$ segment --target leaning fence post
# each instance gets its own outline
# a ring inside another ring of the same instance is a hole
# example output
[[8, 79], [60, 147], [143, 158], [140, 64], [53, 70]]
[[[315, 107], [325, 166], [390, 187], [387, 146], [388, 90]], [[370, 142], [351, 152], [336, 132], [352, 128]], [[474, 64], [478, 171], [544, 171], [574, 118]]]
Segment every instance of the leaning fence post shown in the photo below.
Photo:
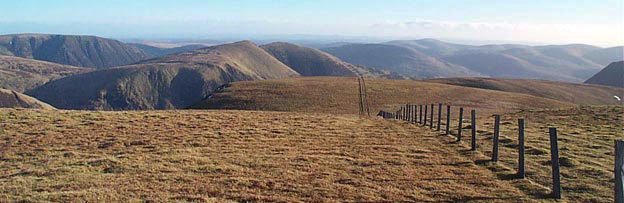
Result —
[[449, 135], [451, 132], [451, 105], [446, 105], [446, 135]]
[[554, 198], [558, 199], [562, 199], [561, 198], [560, 173], [559, 164], [558, 143], [557, 145], [557, 129], [555, 128], [550, 128], [549, 131], [550, 136], [551, 152], [552, 173], [553, 183], [553, 190], [552, 194]]
[[498, 159], [499, 139], [500, 123], [500, 115], [495, 115], [495, 120], [494, 133], [493, 144], [492, 157], [492, 161], [497, 163]]
[[460, 142], [462, 137], [462, 132], [463, 116], [463, 107], [460, 107], [459, 112], [459, 119], [458, 128], [457, 141]]
[[524, 119], [518, 119], [518, 133], [519, 155], [518, 166], [518, 170], [517, 174], [519, 178], [525, 178], [525, 137], [524, 130], [525, 126]]
[[615, 175], [615, 202], [618, 203], [624, 203], [624, 181], [622, 176], [624, 172], [624, 140], [615, 140], [615, 171], [614, 169]]
[[431, 104], [431, 109], [430, 118], [431, 116], [430, 121], [430, 128], [433, 129], [434, 119], [434, 104]]
[[427, 120], [428, 109], [428, 105], [424, 105], [425, 107], [424, 117], [423, 126], [426, 126]]
[[471, 145], [471, 149], [472, 151], [476, 151], [477, 147], [476, 140], [476, 110], [471, 110], [471, 122], [472, 130], [471, 135], [472, 133]]

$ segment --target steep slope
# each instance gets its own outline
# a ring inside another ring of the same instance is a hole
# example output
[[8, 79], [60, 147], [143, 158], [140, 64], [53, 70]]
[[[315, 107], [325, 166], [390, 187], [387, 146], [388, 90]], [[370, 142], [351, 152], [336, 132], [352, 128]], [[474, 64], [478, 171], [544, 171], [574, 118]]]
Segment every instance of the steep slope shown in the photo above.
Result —
[[186, 107], [203, 99], [215, 89], [223, 84], [241, 80], [258, 80], [290, 77], [300, 75], [274, 58], [256, 45], [248, 41], [205, 48], [143, 61], [137, 64], [76, 75], [54, 81], [28, 92], [30, 94], [59, 108], [68, 109], [100, 109], [109, 110], [132, 109], [172, 109]]
[[596, 50], [585, 54], [584, 57], [589, 59], [598, 64], [605, 66], [615, 61], [620, 61], [624, 60], [624, 46], [617, 46], [619, 47], [614, 47]]
[[[194, 109], [234, 109], [307, 112], [343, 114], [355, 114], [359, 113], [358, 92], [358, 81], [353, 78], [349, 79], [333, 77], [305, 77], [301, 78], [291, 78], [276, 80], [236, 82], [225, 86], [210, 97], [190, 107]], [[441, 103], [478, 108], [484, 111], [493, 112], [500, 112], [536, 108], [555, 108], [573, 106], [573, 104], [550, 99], [522, 94], [465, 87], [420, 81], [373, 79], [366, 79], [367, 92], [371, 106], [371, 112], [376, 112], [382, 109], [396, 110], [398, 106], [407, 103], [424, 104]]]
[[80, 73], [91, 71], [91, 69], [58, 64], [12, 56], [0, 56], [0, 88], [14, 90], [18, 92], [23, 92], [41, 85], [52, 80]]
[[158, 57], [182, 52], [195, 50], [198, 49], [207, 47], [208, 46], [196, 44], [198, 45], [187, 45], [178, 47], [168, 48], [164, 48], [152, 46], [144, 44], [136, 43], [130, 43], [129, 45], [133, 46], [140, 49], [145, 52], [148, 56], [150, 58]]
[[92, 36], [55, 35], [37, 34], [18, 34], [14, 35], [0, 35], [0, 55], [8, 55], [29, 58], [62, 64], [84, 67], [90, 67], [99, 69], [129, 64], [142, 60], [149, 57], [144, 51], [116, 40], [108, 39]]
[[464, 67], [446, 62], [420, 52], [414, 49], [399, 46], [382, 44], [351, 44], [338, 47], [333, 47], [321, 49], [349, 63], [361, 65], [374, 69], [384, 69], [417, 78], [451, 77], [452, 76], [477, 76], [482, 75]]
[[357, 67], [351, 64], [344, 62], [337, 58], [329, 54], [316, 49], [304, 47], [288, 43], [277, 42], [261, 46], [267, 52], [280, 61], [293, 69], [303, 76], [357, 76], [354, 72]]
[[42, 102], [36, 99], [31, 97], [12, 90], [0, 89], [0, 108], [30, 108], [43, 109], [47, 109], [51, 110], [55, 108], [48, 104]]
[[610, 64], [602, 70], [592, 77], [584, 82], [587, 84], [594, 84], [611, 86], [624, 88], [624, 61], [620, 61], [618, 62], [614, 62]]
[[616, 95], [622, 97], [624, 94], [624, 89], [600, 86], [547, 81], [542, 80], [510, 79], [480, 78], [444, 78], [440, 79], [425, 80], [431, 82], [476, 88], [494, 90], [531, 95], [539, 97], [552, 99], [564, 102], [572, 103], [580, 105], [612, 105], [623, 104], [612, 97]]

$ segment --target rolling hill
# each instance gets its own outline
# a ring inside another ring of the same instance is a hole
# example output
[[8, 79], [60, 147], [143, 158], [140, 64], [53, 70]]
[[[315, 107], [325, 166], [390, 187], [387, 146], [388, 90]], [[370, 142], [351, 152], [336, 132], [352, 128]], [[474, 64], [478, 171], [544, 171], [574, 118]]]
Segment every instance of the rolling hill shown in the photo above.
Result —
[[617, 46], [619, 47], [614, 47], [603, 49], [596, 50], [585, 54], [584, 57], [589, 59], [598, 64], [605, 66], [611, 63], [611, 62], [620, 61], [624, 60], [624, 47], [622, 46]]
[[37, 34], [16, 34], [14, 35], [0, 35], [0, 55], [5, 55], [36, 59], [56, 63], [84, 67], [88, 67], [100, 69], [129, 64], [148, 58], [148, 54], [137, 48], [115, 40], [91, 36], [59, 35]]
[[[209, 98], [190, 107], [192, 109], [229, 109], [252, 110], [285, 111], [345, 114], [357, 114], [359, 109], [358, 98], [358, 81], [354, 78], [316, 77], [311, 78], [291, 78], [275, 80], [237, 82], [230, 84], [215, 92]], [[367, 90], [371, 104], [371, 112], [376, 112], [383, 109], [395, 110], [399, 105], [407, 103], [425, 104], [430, 103], [442, 103], [477, 108], [491, 112], [502, 112], [522, 109], [570, 107], [574, 104], [530, 95], [457, 86], [419, 81], [375, 79], [366, 79]]]
[[[587, 84], [593, 84], [610, 86], [624, 88], [624, 61], [620, 61], [618, 62], [614, 62], [610, 64], [602, 70], [592, 77], [584, 82]], [[620, 94], [620, 98], [624, 98]], [[624, 90], [620, 90], [620, 92], [624, 91]]]
[[337, 58], [329, 54], [316, 49], [304, 47], [294, 44], [279, 42], [262, 45], [261, 47], [277, 59], [299, 73], [303, 76], [356, 76], [357, 67], [351, 64], [344, 62]]
[[[321, 49], [347, 62], [374, 68], [384, 68], [394, 72], [405, 74], [413, 78], [429, 78], [441, 76], [454, 77], [478, 76], [523, 79], [541, 79], [580, 83], [586, 80], [610, 62], [622, 59], [622, 47], [604, 48], [580, 44], [537, 46], [531, 46], [514, 44], [484, 45], [479, 46], [450, 43], [432, 39], [423, 39], [419, 40], [400, 40], [377, 44], [347, 44]], [[458, 74], [451, 74], [447, 71], [441, 71], [435, 74], [435, 70], [452, 70], [460, 70]], [[433, 70], [434, 73], [413, 71], [415, 69]]]
[[139, 43], [130, 43], [129, 45], [133, 46], [140, 49], [146, 53], [147, 54], [149, 58], [153, 58], [182, 52], [195, 50], [198, 49], [207, 47], [208, 46], [196, 44], [194, 45], [187, 45], [176, 47], [169, 48], [165, 48], [157, 47]]
[[265, 51], [249, 41], [243, 41], [235, 43], [216, 46], [161, 57], [140, 62], [136, 64], [71, 76], [51, 82], [28, 92], [28, 94], [62, 109], [99, 109], [110, 110], [133, 109], [167, 109], [184, 108], [203, 99], [215, 89], [224, 84], [241, 80], [262, 80], [298, 76], [299, 74], [277, 60]]
[[42, 102], [36, 99], [31, 97], [12, 90], [0, 89], [0, 108], [26, 108], [45, 109], [52, 110], [56, 108], [48, 104]]
[[403, 74], [415, 78], [426, 78], [462, 76], [480, 76], [480, 74], [464, 67], [452, 64], [421, 52], [414, 49], [399, 46], [384, 44], [349, 44], [344, 46], [324, 48], [322, 50], [335, 56], [349, 63], [360, 65], [373, 69], [383, 69]]
[[538, 80], [516, 79], [475, 78], [443, 78], [437, 79], [425, 80], [428, 82], [432, 82], [446, 84], [469, 87], [502, 91], [507, 92], [526, 94], [538, 97], [547, 98], [580, 105], [617, 105], [622, 103], [616, 100], [613, 96], [624, 96], [624, 89], [594, 85], [588, 85], [550, 81]]
[[52, 80], [84, 72], [93, 71], [91, 69], [58, 64], [42, 61], [11, 56], [4, 56], [0, 55], [0, 88], [12, 90], [19, 92], [23, 92], [44, 84]]

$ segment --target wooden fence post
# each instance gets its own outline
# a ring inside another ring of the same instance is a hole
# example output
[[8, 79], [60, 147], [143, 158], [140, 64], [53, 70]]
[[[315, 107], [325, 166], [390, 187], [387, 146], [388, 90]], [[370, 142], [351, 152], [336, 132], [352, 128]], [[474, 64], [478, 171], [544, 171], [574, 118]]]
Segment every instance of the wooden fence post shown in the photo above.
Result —
[[624, 172], [624, 140], [615, 140], [615, 171], [614, 169], [615, 175], [615, 202], [618, 203], [624, 203], [624, 181], [622, 176]]
[[414, 109], [413, 108], [414, 112], [412, 115], [412, 123], [416, 123], [418, 119], [418, 106], [415, 104], [412, 106]]
[[459, 117], [458, 128], [457, 141], [460, 142], [461, 142], [462, 134], [463, 115], [463, 107], [460, 107], [459, 112]]
[[550, 128], [549, 131], [550, 137], [551, 153], [552, 173], [553, 185], [553, 189], [552, 193], [553, 197], [557, 199], [561, 199], [560, 173], [559, 158], [558, 150], [557, 135], [557, 129], [555, 128]]
[[423, 126], [426, 126], [427, 120], [428, 109], [428, 105], [424, 105], [425, 107], [424, 117]]
[[500, 122], [500, 115], [495, 115], [495, 121], [494, 132], [493, 145], [492, 156], [492, 160], [493, 162], [497, 162], [498, 160], [499, 140]]
[[431, 109], [430, 118], [431, 116], [430, 121], [430, 128], [433, 129], [434, 121], [434, 104], [431, 104]]
[[518, 119], [518, 136], [519, 152], [518, 167], [518, 171], [517, 173], [518, 177], [522, 179], [525, 178], [525, 137], [524, 130], [525, 126], [524, 119]]
[[415, 107], [414, 105], [410, 105], [410, 123], [413, 123], [414, 121], [414, 116], [415, 112], [414, 107]]
[[407, 119], [406, 119], [408, 123], [411, 123], [411, 116], [412, 110], [412, 106], [413, 105], [409, 104], [407, 106]]
[[405, 107], [405, 116], [404, 120], [407, 121], [408, 120], [409, 112], [409, 104], [406, 104]]
[[419, 110], [419, 123], [421, 124], [423, 120], [423, 105], [421, 104], [418, 106], [420, 107]]
[[437, 122], [438, 120], [437, 125], [437, 131], [440, 131], [441, 129], [441, 124], [442, 108], [442, 103], [439, 103], [438, 108], [438, 117]]
[[403, 116], [403, 120], [407, 120], [407, 115], [408, 109], [407, 108], [408, 104], [405, 104], [405, 106]]
[[471, 110], [471, 122], [472, 130], [471, 135], [472, 133], [471, 145], [471, 149], [472, 151], [476, 151], [477, 147], [476, 138], [476, 110]]
[[446, 125], [446, 135], [449, 135], [450, 133], [450, 121], [451, 113], [450, 115], [451, 106], [449, 105], [447, 105], [447, 110]]

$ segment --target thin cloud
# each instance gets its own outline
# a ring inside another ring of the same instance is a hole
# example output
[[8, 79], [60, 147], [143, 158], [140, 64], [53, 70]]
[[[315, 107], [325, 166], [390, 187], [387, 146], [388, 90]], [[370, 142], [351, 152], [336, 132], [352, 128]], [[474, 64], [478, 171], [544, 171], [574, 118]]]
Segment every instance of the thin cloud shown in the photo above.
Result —
[[456, 22], [444, 21], [419, 20], [402, 22], [389, 21], [372, 25], [370, 27], [371, 32], [385, 35], [406, 36], [415, 35], [426, 37], [466, 38], [475, 40], [484, 39], [497, 39], [523, 41], [535, 41], [551, 43], [587, 43], [607, 46], [624, 44], [624, 30], [623, 25], [619, 24], [538, 24], [495, 22]]

